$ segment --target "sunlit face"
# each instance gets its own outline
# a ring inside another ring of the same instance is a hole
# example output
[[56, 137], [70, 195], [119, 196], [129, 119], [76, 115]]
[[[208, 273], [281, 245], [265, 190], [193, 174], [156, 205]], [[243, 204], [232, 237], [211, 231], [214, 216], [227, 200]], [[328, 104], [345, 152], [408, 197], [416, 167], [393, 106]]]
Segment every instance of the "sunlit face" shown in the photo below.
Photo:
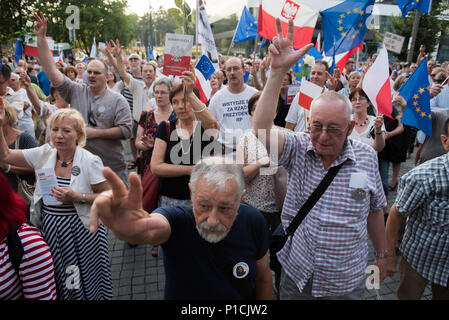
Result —
[[333, 101], [329, 101], [325, 99], [320, 99], [314, 103], [314, 104], [310, 114], [310, 134], [311, 140], [319, 155], [327, 157], [338, 157], [342, 150], [347, 136], [351, 133], [353, 127], [353, 123], [348, 123], [344, 101], [339, 100]]
[[310, 75], [310, 81], [315, 84], [319, 86], [324, 87], [327, 77], [326, 69], [325, 65], [321, 64], [316, 64], [311, 68]]
[[358, 92], [352, 97], [351, 101], [354, 112], [359, 112], [364, 111], [366, 112], [370, 104], [367, 98], [363, 95], [361, 95]]
[[173, 109], [175, 112], [178, 118], [183, 120], [186, 119], [195, 119], [195, 118], [194, 114], [190, 105], [190, 103], [186, 102], [186, 106], [184, 108], [184, 94], [182, 90], [181, 92], [180, 92], [173, 96], [172, 101], [171, 101]]
[[140, 70], [141, 65], [141, 61], [137, 58], [134, 57], [129, 59], [131, 70], [134, 72]]
[[106, 87], [106, 83], [107, 81], [105, 71], [105, 67], [103, 63], [97, 60], [93, 60], [95, 61], [90, 62], [87, 69], [87, 83], [91, 90], [95, 92], [99, 91], [105, 88]]
[[72, 150], [76, 147], [79, 136], [78, 132], [75, 130], [73, 121], [69, 119], [62, 119], [64, 120], [55, 121], [50, 129], [50, 138], [52, 143], [57, 150]]
[[76, 65], [76, 68], [78, 72], [78, 77], [81, 77], [83, 74], [85, 70], [85, 65], [81, 63], [80, 63]]
[[242, 67], [242, 64], [240, 60], [236, 58], [232, 58], [226, 62], [225, 66], [225, 70], [229, 84], [235, 86], [239, 86], [243, 84], [244, 71]]
[[154, 79], [155, 75], [155, 72], [153, 66], [149, 65], [144, 65], [142, 68], [142, 75], [144, 82], [149, 83], [151, 84]]
[[350, 77], [348, 82], [349, 88], [356, 88], [361, 79], [361, 78], [360, 74], [355, 74]]
[[169, 95], [169, 88], [164, 84], [159, 84], [154, 87], [153, 95], [154, 95], [156, 102], [156, 103], [158, 107], [163, 106], [167, 106], [170, 104]]
[[220, 84], [219, 85], [219, 81], [216, 75], [217, 74], [212, 74], [209, 79], [210, 85], [212, 89], [218, 89]]
[[231, 179], [227, 181], [223, 190], [217, 190], [215, 186], [211, 186], [205, 179], [199, 178], [196, 183], [195, 190], [191, 195], [193, 206], [193, 210], [196, 223], [197, 229], [202, 238], [209, 242], [215, 243], [220, 241], [225, 238], [231, 228], [237, 214], [241, 199], [238, 194], [238, 185], [235, 179]]

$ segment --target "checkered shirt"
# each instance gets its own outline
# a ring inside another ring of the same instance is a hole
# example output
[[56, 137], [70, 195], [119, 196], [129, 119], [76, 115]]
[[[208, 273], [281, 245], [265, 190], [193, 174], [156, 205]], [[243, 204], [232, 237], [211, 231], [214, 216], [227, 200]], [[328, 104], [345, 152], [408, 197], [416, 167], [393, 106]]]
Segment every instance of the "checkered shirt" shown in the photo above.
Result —
[[[301, 292], [312, 275], [312, 296], [319, 297], [345, 295], [360, 286], [366, 275], [368, 249], [367, 234], [367, 218], [370, 212], [379, 210], [386, 206], [386, 200], [383, 190], [378, 168], [377, 155], [372, 147], [358, 141], [346, 140], [342, 153], [330, 166], [336, 166], [345, 161], [345, 163], [327, 189], [297, 229], [293, 237], [289, 237], [284, 247], [278, 254], [279, 261], [287, 274], [296, 284]], [[301, 207], [317, 187], [327, 172], [324, 168], [322, 160], [312, 144], [308, 134], [300, 133], [284, 133], [285, 141], [278, 163], [285, 167], [289, 173], [286, 196], [281, 218], [285, 230]], [[354, 189], [349, 186], [351, 174], [357, 172], [366, 172], [367, 180], [365, 189], [366, 197], [361, 200], [356, 200], [351, 196]]]
[[401, 245], [401, 251], [404, 257], [411, 267], [423, 277], [434, 283], [444, 287], [448, 286], [449, 272], [449, 155], [446, 154], [427, 162], [413, 169], [401, 177], [398, 188], [396, 203], [397, 208], [402, 215], [407, 218], [406, 228]]

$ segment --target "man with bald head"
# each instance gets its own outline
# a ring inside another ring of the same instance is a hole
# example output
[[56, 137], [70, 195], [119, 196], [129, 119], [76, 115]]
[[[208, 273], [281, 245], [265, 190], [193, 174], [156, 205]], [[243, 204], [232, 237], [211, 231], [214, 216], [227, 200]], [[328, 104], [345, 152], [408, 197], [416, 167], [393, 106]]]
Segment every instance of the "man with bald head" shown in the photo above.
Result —
[[109, 166], [112, 170], [116, 172], [123, 181], [127, 182], [124, 152], [120, 139], [129, 139], [132, 135], [132, 123], [130, 110], [126, 99], [121, 95], [107, 88], [107, 79], [108, 66], [96, 58], [87, 65], [87, 86], [72, 81], [61, 73], [56, 67], [45, 38], [47, 22], [43, 14], [35, 14], [36, 20], [34, 29], [37, 39], [38, 53], [43, 69], [63, 99], [82, 114], [86, 123], [87, 142], [85, 148], [101, 158], [105, 166]]
[[277, 130], [271, 127], [284, 74], [311, 48], [311, 43], [298, 51], [293, 51], [293, 21], [289, 20], [289, 29], [284, 39], [280, 20], [276, 19], [277, 34], [269, 48], [271, 56], [271, 71], [253, 116], [253, 130], [270, 153], [270, 157], [288, 170], [288, 181], [286, 195], [281, 216], [282, 225], [285, 230], [330, 169], [341, 166], [335, 177], [296, 230], [277, 254], [282, 270], [280, 280], [280, 299], [363, 299], [368, 253], [367, 233], [370, 235], [376, 255], [375, 268], [378, 281], [382, 282], [385, 276], [386, 241], [382, 209], [387, 205], [378, 169], [377, 153], [367, 145], [348, 138], [355, 124], [351, 119], [351, 104], [348, 98], [333, 91], [324, 93], [312, 102], [310, 116], [309, 133]]
[[238, 58], [233, 57], [226, 61], [224, 70], [228, 79], [227, 86], [225, 86], [212, 97], [209, 106], [210, 110], [220, 125], [220, 133], [219, 140], [226, 148], [225, 153], [234, 156], [238, 140], [241, 134], [251, 128], [251, 123], [252, 119], [248, 112], [248, 100], [258, 91], [252, 87], [246, 85], [243, 80], [245, 71], [243, 62]]

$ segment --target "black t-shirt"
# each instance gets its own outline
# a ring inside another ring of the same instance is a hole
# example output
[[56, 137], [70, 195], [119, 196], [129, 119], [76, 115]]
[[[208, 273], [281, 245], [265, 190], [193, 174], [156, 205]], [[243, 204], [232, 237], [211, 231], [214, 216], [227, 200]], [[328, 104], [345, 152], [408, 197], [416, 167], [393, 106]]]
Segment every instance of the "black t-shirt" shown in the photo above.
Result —
[[280, 96], [279, 98], [279, 102], [278, 102], [280, 105], [278, 112], [274, 120], [274, 124], [280, 127], [284, 128], [286, 124], [286, 123], [285, 119], [288, 114], [290, 108], [290, 104], [284, 103], [286, 102], [283, 97]]
[[[166, 277], [165, 290], [165, 299], [170, 300], [211, 300], [241, 300], [241, 296], [223, 273], [218, 265], [219, 261], [213, 255], [210, 248], [210, 244], [200, 236], [196, 228], [196, 223], [192, 210], [181, 206], [174, 207], [162, 207], [154, 211], [166, 216], [171, 228], [171, 235], [168, 241], [162, 245], [164, 252], [164, 264]], [[245, 266], [246, 275], [237, 281], [242, 281], [247, 290], [254, 293], [257, 261], [264, 257], [269, 247], [270, 235], [268, 227], [262, 214], [256, 208], [241, 204], [234, 222], [226, 237], [214, 245], [219, 247], [234, 267], [227, 271], [237, 277], [237, 268], [240, 264]]]
[[[170, 140], [167, 139], [166, 125], [165, 121], [160, 123], [155, 137], [161, 139], [167, 143], [167, 147], [165, 155], [165, 163], [179, 165], [193, 165], [200, 161], [203, 156], [207, 157], [211, 155], [221, 154], [221, 145], [209, 138], [198, 121], [193, 133], [189, 140], [181, 140], [176, 131], [176, 119], [170, 122]], [[190, 193], [188, 185], [190, 178], [188, 174], [183, 176], [164, 178], [160, 178], [159, 194], [172, 198], [185, 200], [190, 198]]]

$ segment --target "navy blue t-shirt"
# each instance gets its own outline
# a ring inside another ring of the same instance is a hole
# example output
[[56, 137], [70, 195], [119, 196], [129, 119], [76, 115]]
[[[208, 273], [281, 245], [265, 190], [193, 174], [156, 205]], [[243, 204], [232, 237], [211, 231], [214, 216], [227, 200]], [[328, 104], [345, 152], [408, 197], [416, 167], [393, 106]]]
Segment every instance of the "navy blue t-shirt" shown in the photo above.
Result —
[[[162, 207], [154, 211], [165, 216], [171, 225], [171, 235], [168, 241], [162, 245], [164, 252], [164, 262], [166, 279], [165, 286], [165, 299], [172, 300], [204, 299], [209, 300], [239, 300], [244, 299], [226, 278], [216, 264], [208, 242], [201, 237], [196, 228], [196, 224], [192, 210], [181, 206], [175, 207]], [[248, 286], [248, 290], [254, 291], [256, 270], [256, 261], [264, 257], [269, 247], [270, 235], [268, 227], [262, 214], [255, 208], [243, 204], [239, 207], [237, 215], [231, 229], [225, 238], [216, 244], [237, 267], [243, 261], [249, 268], [246, 276], [241, 280]]]

